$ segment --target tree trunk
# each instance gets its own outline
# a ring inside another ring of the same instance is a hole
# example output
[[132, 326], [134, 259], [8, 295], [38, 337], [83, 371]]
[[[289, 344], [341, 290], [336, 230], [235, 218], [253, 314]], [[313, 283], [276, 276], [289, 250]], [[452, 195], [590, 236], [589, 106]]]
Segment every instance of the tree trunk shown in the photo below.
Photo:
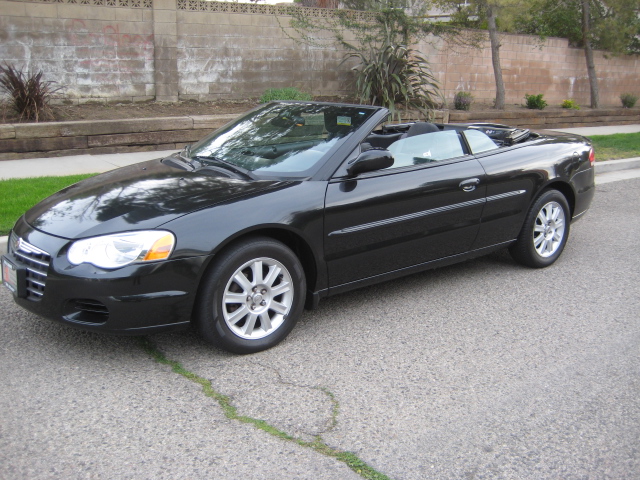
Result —
[[591, 108], [599, 108], [599, 92], [598, 83], [593, 54], [593, 52], [590, 41], [590, 0], [581, 0], [582, 6], [582, 38], [584, 46], [585, 55], [590, 86]]
[[505, 90], [500, 62], [500, 52], [499, 54], [500, 44], [496, 23], [496, 14], [495, 7], [489, 4], [487, 13], [488, 17], [488, 28], [491, 48], [492, 60], [494, 74], [496, 86], [496, 90], [495, 109], [504, 110], [505, 104]]

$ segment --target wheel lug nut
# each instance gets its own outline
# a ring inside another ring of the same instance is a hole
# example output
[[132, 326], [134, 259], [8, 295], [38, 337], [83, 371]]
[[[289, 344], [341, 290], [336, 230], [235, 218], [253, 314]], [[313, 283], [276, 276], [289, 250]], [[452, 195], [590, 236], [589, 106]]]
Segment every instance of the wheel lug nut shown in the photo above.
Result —
[[266, 301], [263, 300], [261, 303], [261, 306], [265, 306], [266, 305]]
[[253, 287], [252, 291], [255, 292], [257, 292], [257, 287]]
[[261, 295], [262, 293], [263, 295], [267, 293], [267, 290], [266, 289], [262, 289], [261, 291]]

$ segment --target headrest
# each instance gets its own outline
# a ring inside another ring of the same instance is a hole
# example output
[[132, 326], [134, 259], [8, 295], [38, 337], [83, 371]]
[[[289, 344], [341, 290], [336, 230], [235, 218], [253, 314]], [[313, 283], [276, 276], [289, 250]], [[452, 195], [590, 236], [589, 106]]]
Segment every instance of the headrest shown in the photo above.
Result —
[[424, 122], [417, 122], [412, 125], [407, 132], [407, 137], [419, 135], [436, 132], [440, 131], [436, 125], [432, 123]]

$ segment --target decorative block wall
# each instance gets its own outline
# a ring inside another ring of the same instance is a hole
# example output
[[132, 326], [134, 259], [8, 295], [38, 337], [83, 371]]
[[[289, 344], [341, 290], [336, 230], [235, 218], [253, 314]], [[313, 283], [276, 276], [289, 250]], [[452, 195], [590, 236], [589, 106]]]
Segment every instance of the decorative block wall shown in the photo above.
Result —
[[[295, 35], [289, 24], [293, 10], [322, 19], [336, 14], [334, 9], [193, 0], [0, 0], [0, 61], [34, 71], [43, 70], [47, 78], [66, 86], [65, 99], [75, 102], [100, 101], [142, 101], [156, 99], [162, 101], [232, 99], [259, 96], [266, 88], [293, 86], [317, 96], [341, 96], [352, 94], [351, 62], [340, 63], [345, 52], [333, 47], [310, 47], [292, 39]], [[550, 39], [541, 47], [536, 36], [503, 35], [501, 56], [508, 103], [522, 104], [525, 93], [543, 93], [548, 103], [557, 105], [569, 97], [582, 105], [589, 105], [589, 89], [583, 51], [569, 47], [565, 39]], [[470, 91], [478, 101], [490, 103], [496, 95], [488, 41], [481, 50], [452, 48], [440, 40], [416, 46], [429, 58], [447, 101], [451, 100], [456, 91]], [[640, 94], [640, 57], [605, 58], [602, 52], [595, 52], [602, 105], [620, 105], [619, 95], [624, 92]], [[363, 20], [372, 14], [365, 12], [349, 12]]]

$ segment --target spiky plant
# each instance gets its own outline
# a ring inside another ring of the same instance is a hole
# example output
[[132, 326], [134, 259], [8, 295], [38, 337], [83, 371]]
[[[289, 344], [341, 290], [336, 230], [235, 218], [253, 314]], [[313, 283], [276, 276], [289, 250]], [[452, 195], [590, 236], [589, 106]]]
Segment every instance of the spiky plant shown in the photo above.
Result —
[[431, 72], [428, 61], [418, 52], [404, 45], [386, 43], [381, 46], [372, 46], [367, 54], [360, 51], [349, 52], [344, 59], [355, 58], [359, 64], [352, 68], [355, 73], [357, 94], [361, 102], [387, 107], [394, 117], [399, 117], [399, 105], [406, 109], [414, 108], [419, 110], [429, 117], [429, 110], [437, 108], [440, 99], [438, 94], [439, 88], [437, 81]]
[[20, 121], [32, 121], [37, 122], [41, 120], [53, 119], [53, 113], [49, 103], [53, 95], [63, 87], [52, 87], [56, 82], [43, 80], [43, 72], [41, 71], [35, 74], [24, 73], [23, 70], [19, 70], [10, 65], [6, 64], [4, 66], [0, 65], [0, 89], [9, 95], [9, 106], [17, 115]]

